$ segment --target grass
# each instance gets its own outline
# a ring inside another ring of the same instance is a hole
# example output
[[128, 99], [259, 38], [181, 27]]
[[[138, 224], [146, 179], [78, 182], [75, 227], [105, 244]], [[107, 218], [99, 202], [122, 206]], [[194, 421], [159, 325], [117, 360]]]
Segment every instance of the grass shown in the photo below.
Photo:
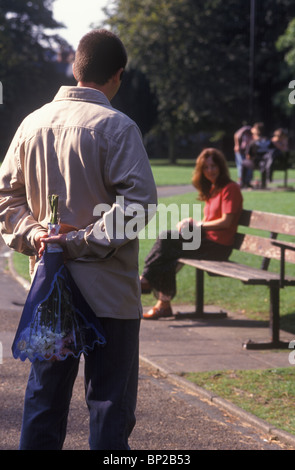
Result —
[[[295, 416], [294, 403], [295, 385], [295, 368], [289, 368], [247, 371], [219, 371], [203, 373], [187, 374], [186, 378], [230, 401], [274, 425], [291, 433], [295, 434]], [[269, 310], [268, 288], [259, 286], [246, 286], [234, 279], [216, 278], [205, 275], [205, 303], [215, 304], [230, 311], [239, 311], [249, 318], [265, 321], [269, 320]], [[295, 199], [295, 192], [282, 190], [261, 192], [253, 191], [243, 191], [244, 208], [290, 215], [294, 215]], [[194, 163], [172, 167], [162, 162], [158, 162], [152, 167], [157, 185], [164, 185], [189, 184]], [[195, 278], [194, 270], [186, 266], [177, 275], [177, 286], [178, 290], [174, 303], [191, 304], [195, 302], [195, 292], [194, 288]], [[294, 291], [291, 287], [281, 290], [280, 304], [281, 308], [281, 328], [295, 334], [295, 314]], [[184, 195], [160, 199], [159, 203], [181, 205], [199, 203], [196, 199], [196, 192], [191, 192]], [[13, 260], [16, 269], [24, 278], [29, 279], [27, 257], [14, 252]], [[143, 267], [145, 258], [155, 240], [140, 239], [139, 267], [140, 273]], [[233, 259], [259, 266], [260, 262], [253, 256], [241, 253], [236, 253]], [[154, 303], [153, 295], [142, 296], [143, 305], [150, 305]], [[295, 266], [291, 266], [286, 273], [295, 276]], [[236, 179], [236, 169], [230, 168], [232, 179]], [[278, 264], [272, 261], [269, 269], [278, 269]], [[288, 176], [295, 179], [295, 170], [290, 170]], [[274, 177], [283, 179], [283, 173], [276, 172]]]
[[[158, 186], [169, 185], [179, 185], [190, 184], [195, 163], [194, 159], [189, 160], [179, 160], [177, 164], [173, 166], [168, 164], [165, 160], [151, 160], [152, 167], [156, 183]], [[230, 166], [229, 168], [231, 176], [233, 180], [237, 180], [237, 172], [233, 162], [230, 162]], [[274, 174], [274, 179], [279, 179], [283, 181], [284, 176], [284, 172], [280, 171], [276, 171]], [[288, 172], [288, 179], [295, 179], [295, 169], [289, 169]], [[259, 172], [255, 170], [254, 175], [255, 179], [259, 179]], [[271, 187], [277, 186], [275, 182], [268, 185]]]
[[276, 427], [295, 435], [295, 411], [294, 407], [295, 389], [295, 369], [290, 367], [285, 368], [281, 368], [262, 370], [238, 370], [216, 371], [186, 374], [186, 378], [199, 386], [212, 392], [264, 420]]
[[176, 185], [189, 184], [191, 180], [194, 166], [194, 160], [187, 164], [174, 166], [165, 164], [160, 162], [157, 162], [152, 166], [155, 180], [157, 186], [170, 185]]
[[17, 252], [13, 252], [13, 264], [16, 271], [22, 278], [28, 281], [30, 281], [29, 268], [28, 257]]

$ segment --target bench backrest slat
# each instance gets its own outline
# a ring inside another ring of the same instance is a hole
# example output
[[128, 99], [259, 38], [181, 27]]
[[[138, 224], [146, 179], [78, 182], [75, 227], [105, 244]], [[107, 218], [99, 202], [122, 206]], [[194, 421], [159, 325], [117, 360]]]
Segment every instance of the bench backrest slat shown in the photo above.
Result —
[[[295, 236], [295, 217], [278, 214], [253, 211], [243, 210], [239, 221], [239, 225], [252, 228], [253, 229], [258, 229], [269, 232], [269, 236], [260, 236], [249, 234], [237, 233], [235, 239], [234, 248], [241, 251], [257, 255], [266, 258], [280, 260], [281, 255], [281, 251], [279, 247], [273, 245], [272, 240], [278, 234]], [[295, 263], [295, 251], [290, 250], [286, 250], [286, 262]], [[289, 243], [292, 245], [295, 247], [295, 243]]]
[[285, 234], [295, 236], [295, 217], [285, 215], [255, 211], [243, 210], [239, 221], [239, 225], [246, 226], [255, 229], [259, 229], [280, 234]]

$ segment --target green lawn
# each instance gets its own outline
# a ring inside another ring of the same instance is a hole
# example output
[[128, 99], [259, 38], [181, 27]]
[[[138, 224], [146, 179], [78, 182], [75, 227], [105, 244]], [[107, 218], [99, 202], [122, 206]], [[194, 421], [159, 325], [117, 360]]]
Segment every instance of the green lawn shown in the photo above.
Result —
[[295, 435], [295, 412], [294, 408], [295, 388], [295, 369], [291, 367], [281, 368], [262, 370], [237, 370], [215, 371], [200, 373], [189, 373], [185, 377], [197, 385], [210, 391], [264, 420], [276, 427]]
[[[190, 160], [179, 161], [177, 165], [173, 166], [162, 160], [152, 160], [151, 162], [156, 184], [160, 186], [165, 185], [175, 185], [190, 184], [191, 179], [193, 170], [195, 165], [195, 160]], [[230, 173], [233, 180], [237, 180], [237, 172], [233, 162], [230, 162]], [[279, 179], [283, 182], [284, 176], [284, 172], [280, 171], [276, 171], [274, 174], [274, 180]], [[295, 169], [289, 169], [288, 172], [288, 180], [295, 180]], [[254, 179], [259, 179], [259, 172], [255, 170], [254, 175]], [[268, 185], [270, 187], [276, 187], [278, 183], [274, 182]]]

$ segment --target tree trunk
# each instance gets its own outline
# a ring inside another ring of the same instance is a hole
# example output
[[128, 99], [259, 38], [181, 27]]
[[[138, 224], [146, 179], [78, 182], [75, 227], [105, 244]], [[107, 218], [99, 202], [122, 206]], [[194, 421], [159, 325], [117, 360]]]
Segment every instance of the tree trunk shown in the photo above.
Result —
[[175, 146], [175, 141], [174, 134], [173, 130], [170, 130], [168, 136], [168, 156], [170, 164], [174, 164], [176, 163]]

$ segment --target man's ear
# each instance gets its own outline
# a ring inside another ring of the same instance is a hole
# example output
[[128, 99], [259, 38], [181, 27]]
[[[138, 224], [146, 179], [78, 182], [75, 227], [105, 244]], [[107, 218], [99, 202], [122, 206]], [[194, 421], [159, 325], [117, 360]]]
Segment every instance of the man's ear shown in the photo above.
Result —
[[74, 77], [76, 81], [78, 81], [75, 74], [75, 63], [73, 63], [72, 66], [72, 72]]
[[115, 75], [115, 79], [119, 81], [120, 83], [122, 80], [123, 75], [124, 71], [124, 68], [120, 68], [116, 73]]

